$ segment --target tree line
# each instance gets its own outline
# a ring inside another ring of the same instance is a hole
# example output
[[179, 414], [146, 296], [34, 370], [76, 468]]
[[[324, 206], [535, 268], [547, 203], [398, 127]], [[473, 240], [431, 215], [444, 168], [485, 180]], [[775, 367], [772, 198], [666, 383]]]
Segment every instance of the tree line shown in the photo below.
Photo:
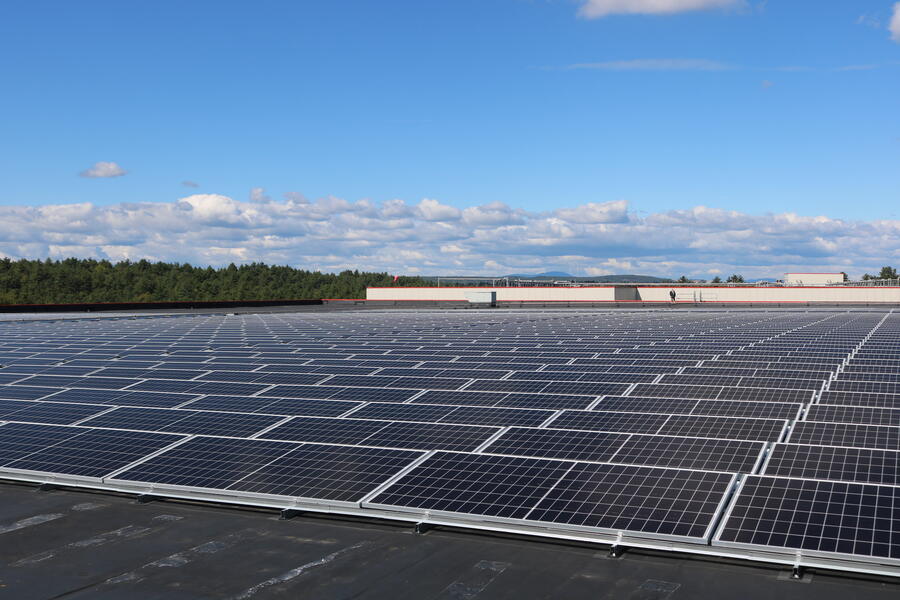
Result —
[[430, 284], [419, 277], [400, 276], [395, 282], [392, 274], [345, 270], [337, 274], [255, 263], [216, 268], [174, 263], [127, 260], [115, 263], [105, 260], [69, 258], [62, 260], [0, 259], [0, 304], [36, 304], [169, 301], [268, 300], [338, 298], [364, 298], [367, 286], [424, 286]]
[[884, 266], [878, 275], [871, 275], [867, 273], [863, 274], [861, 278], [863, 280], [890, 279], [898, 279], [898, 273], [896, 269], [890, 266]]

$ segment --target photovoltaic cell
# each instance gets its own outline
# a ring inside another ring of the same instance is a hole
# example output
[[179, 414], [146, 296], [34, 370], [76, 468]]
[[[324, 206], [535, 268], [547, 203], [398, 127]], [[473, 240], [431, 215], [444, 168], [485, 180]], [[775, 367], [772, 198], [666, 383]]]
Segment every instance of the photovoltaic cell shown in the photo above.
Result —
[[[129, 432], [83, 428], [68, 428], [67, 435], [45, 429], [41, 430], [32, 429], [28, 433], [32, 436], [39, 436], [40, 442], [32, 442], [31, 451], [15, 460], [2, 462], [2, 468], [46, 472], [87, 477], [103, 477], [138, 460], [143, 457], [181, 440], [182, 436], [153, 433]], [[5, 433], [12, 433], [16, 437], [22, 434], [22, 430], [6, 430], [13, 425], [0, 427], [0, 438], [6, 438]]]
[[385, 428], [390, 422], [382, 421], [351, 419], [336, 419], [296, 417], [268, 431], [263, 435], [266, 439], [343, 444], [360, 444], [375, 433]]
[[763, 471], [767, 475], [893, 485], [900, 485], [900, 452], [888, 450], [801, 445], [797, 444], [777, 444], [773, 449]]
[[900, 451], [900, 427], [894, 427], [801, 421], [794, 424], [788, 439], [790, 443], [829, 446], [839, 446], [880, 449]]
[[743, 483], [714, 543], [768, 550], [799, 550], [822, 554], [873, 559], [900, 559], [900, 538], [894, 532], [900, 530], [900, 516], [895, 509], [900, 503], [900, 487], [749, 475]]
[[283, 442], [206, 437], [197, 437], [139, 464], [116, 476], [114, 480], [131, 481], [182, 486], [224, 489], [277, 458], [295, 449], [297, 445]]
[[541, 499], [571, 467], [573, 463], [522, 458], [437, 452], [371, 500], [371, 504], [431, 511], [438, 511], [518, 519], [524, 518]]
[[525, 518], [570, 526], [605, 529], [611, 532], [625, 531], [630, 533], [689, 538], [700, 540], [707, 540], [718, 510], [730, 486], [734, 476], [730, 474], [601, 464], [577, 463]]
[[420, 452], [387, 449], [303, 444], [232, 485], [227, 489], [259, 493], [349, 502], [358, 502], [366, 495], [424, 454]]
[[636, 433], [656, 433], [670, 417], [666, 415], [659, 415], [628, 413], [605, 412], [565, 411], [561, 415], [551, 421], [546, 427], [554, 429], [573, 429], [599, 431]]
[[632, 435], [609, 460], [615, 463], [669, 467], [698, 470], [720, 471], [732, 473], [741, 472], [751, 472], [759, 459], [764, 447], [764, 443], [732, 440], [643, 435]]
[[570, 430], [559, 430], [513, 427], [506, 432], [481, 451], [485, 453], [519, 456], [591, 461], [608, 461], [628, 439], [630, 435], [599, 432]]

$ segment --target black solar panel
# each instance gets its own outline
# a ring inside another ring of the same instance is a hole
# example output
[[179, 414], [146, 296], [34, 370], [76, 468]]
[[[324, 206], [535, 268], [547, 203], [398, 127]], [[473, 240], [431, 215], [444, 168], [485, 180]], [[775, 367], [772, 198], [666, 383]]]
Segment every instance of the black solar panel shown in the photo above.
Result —
[[116, 480], [141, 482], [182, 486], [224, 489], [279, 457], [299, 447], [295, 444], [271, 441], [204, 437], [196, 437], [115, 476]]
[[264, 397], [223, 396], [209, 395], [189, 403], [184, 408], [199, 410], [234, 412], [259, 413], [292, 416], [318, 416], [335, 417], [359, 407], [362, 403], [345, 401], [327, 400], [296, 399], [292, 398], [284, 399]]
[[900, 530], [900, 517], [894, 508], [900, 504], [900, 488], [896, 487], [759, 476], [748, 476], [742, 484], [728, 515], [716, 537], [716, 543], [768, 550], [788, 549], [875, 559], [900, 559], [900, 538], [893, 533]]
[[109, 407], [96, 405], [76, 404], [72, 405], [63, 403], [16, 401], [11, 400], [0, 400], [0, 420], [23, 422], [68, 425], [82, 420], [109, 409]]
[[11, 399], [34, 400], [43, 398], [60, 391], [59, 389], [44, 387], [34, 387], [19, 385], [0, 385], [0, 399]]
[[520, 456], [592, 461], [608, 461], [629, 438], [629, 434], [619, 434], [599, 432], [570, 430], [559, 430], [512, 427], [484, 449], [485, 453]]
[[721, 417], [697, 417], [677, 415], [673, 415], [656, 433], [677, 436], [704, 437], [740, 440], [777, 441], [781, 438], [787, 423], [782, 420]]
[[297, 417], [262, 434], [266, 439], [343, 444], [360, 444], [373, 434], [385, 428], [390, 423], [386, 421], [374, 421], [366, 420], [314, 418]]
[[669, 415], [654, 415], [630, 413], [603, 412], [564, 411], [561, 415], [551, 421], [546, 427], [556, 429], [573, 429], [599, 431], [639, 433], [656, 433], [665, 422], [669, 419]]
[[764, 443], [733, 440], [644, 435], [632, 435], [609, 460], [617, 463], [728, 472], [752, 472], [760, 458], [764, 447]]
[[333, 446], [313, 444], [305, 444], [271, 462], [231, 486], [227, 489], [256, 493], [330, 500], [345, 502], [357, 502], [424, 454], [420, 452], [375, 448]]
[[438, 452], [372, 499], [371, 504], [395, 507], [520, 519], [525, 518], [532, 509], [571, 467], [573, 463], [522, 458]]
[[577, 463], [525, 518], [530, 520], [618, 532], [705, 540], [709, 538], [716, 515], [734, 478], [731, 474], [613, 465]]
[[422, 423], [415, 423], [393, 422], [368, 437], [364, 441], [365, 445], [423, 450], [441, 449], [447, 450], [472, 451], [498, 432], [500, 428], [488, 427]]
[[894, 485], [900, 484], [900, 452], [889, 450], [802, 445], [796, 444], [778, 444], [773, 448], [762, 473], [768, 475]]
[[[126, 432], [75, 427], [57, 428], [50, 426], [9, 424], [0, 428], [0, 466], [5, 469], [36, 471], [97, 478], [106, 476], [144, 457], [184, 438], [180, 436], [154, 433]], [[9, 453], [3, 451], [8, 447], [12, 448]]]
[[900, 427], [891, 427], [802, 421], [794, 424], [787, 441], [798, 444], [885, 449], [900, 451]]
[[832, 405], [812, 405], [806, 416], [806, 421], [815, 421], [858, 424], [900, 426], [900, 409], [890, 409]]

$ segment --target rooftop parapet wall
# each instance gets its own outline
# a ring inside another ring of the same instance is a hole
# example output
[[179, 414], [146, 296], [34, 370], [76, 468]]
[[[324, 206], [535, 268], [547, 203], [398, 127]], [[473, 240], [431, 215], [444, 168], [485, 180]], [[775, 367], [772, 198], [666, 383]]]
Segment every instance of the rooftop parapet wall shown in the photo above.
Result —
[[559, 287], [383, 287], [367, 287], [367, 300], [384, 301], [449, 301], [468, 302], [467, 294], [474, 292], [496, 292], [496, 302], [603, 302], [615, 300], [615, 286], [598, 286], [573, 288]]
[[467, 294], [473, 291], [496, 292], [496, 302], [670, 302], [670, 291], [676, 290], [676, 302], [777, 303], [900, 304], [900, 287], [792, 286], [788, 287], [664, 286], [620, 286], [562, 287], [389, 287], [367, 289], [367, 300], [380, 301], [440, 301], [467, 302]]

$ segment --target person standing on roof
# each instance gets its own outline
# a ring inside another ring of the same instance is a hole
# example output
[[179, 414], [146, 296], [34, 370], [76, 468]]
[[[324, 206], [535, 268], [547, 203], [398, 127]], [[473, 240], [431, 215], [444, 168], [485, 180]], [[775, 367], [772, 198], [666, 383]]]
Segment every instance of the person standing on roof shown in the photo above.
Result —
[[676, 299], [676, 293], [674, 289], [672, 290], [670, 290], [669, 295], [672, 303], [673, 302], [674, 303]]

